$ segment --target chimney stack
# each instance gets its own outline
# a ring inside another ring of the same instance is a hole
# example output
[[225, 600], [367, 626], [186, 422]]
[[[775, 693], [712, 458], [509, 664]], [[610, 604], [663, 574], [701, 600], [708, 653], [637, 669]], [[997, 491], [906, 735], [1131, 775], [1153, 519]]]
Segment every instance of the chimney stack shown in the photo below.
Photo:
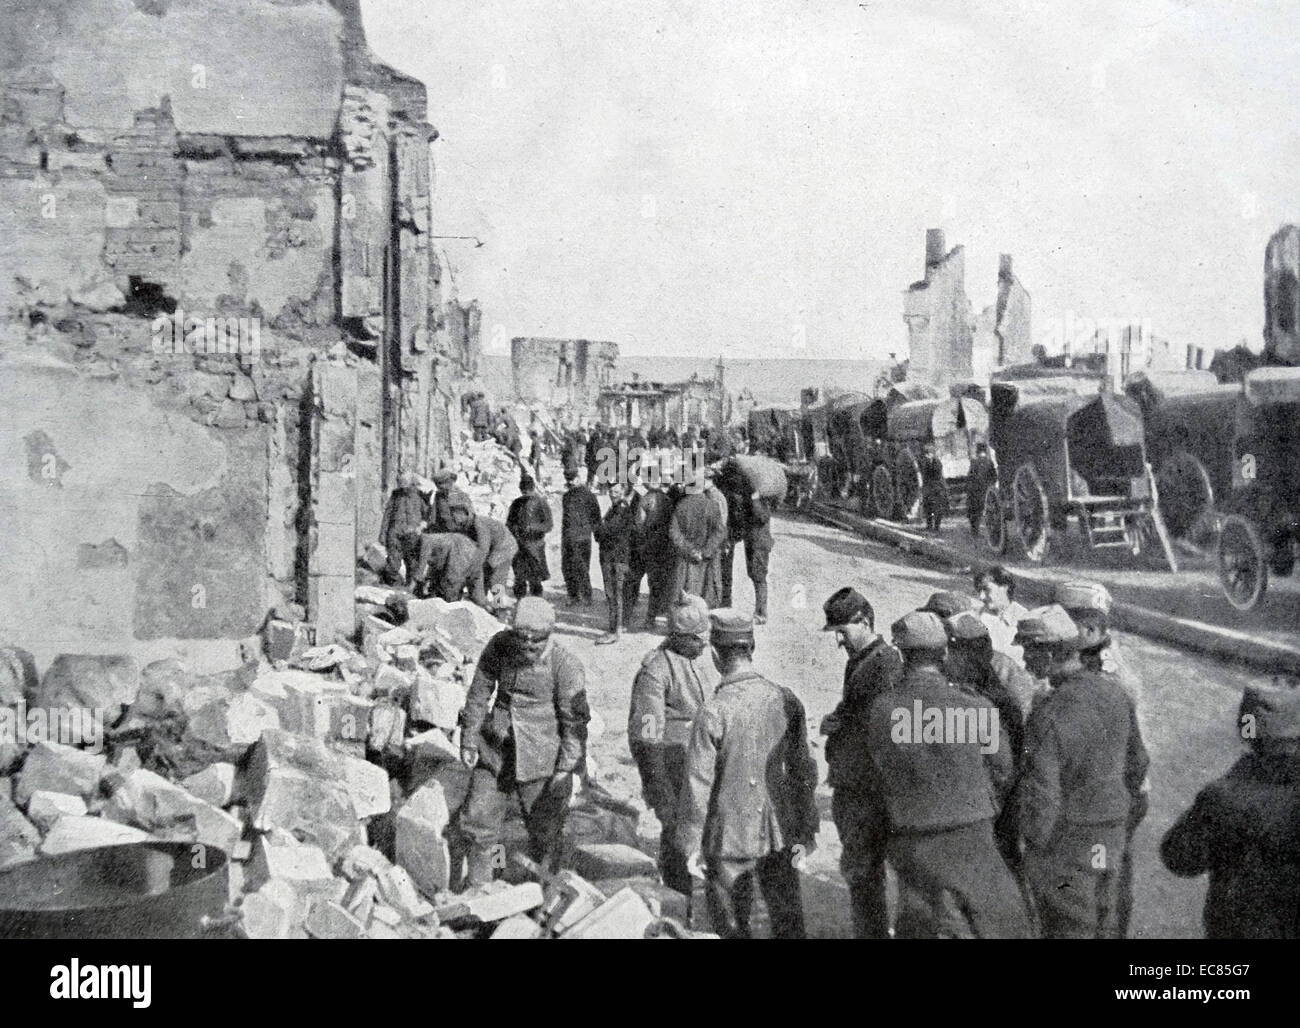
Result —
[[938, 266], [946, 255], [944, 229], [926, 229], [926, 265], [927, 273], [930, 268]]

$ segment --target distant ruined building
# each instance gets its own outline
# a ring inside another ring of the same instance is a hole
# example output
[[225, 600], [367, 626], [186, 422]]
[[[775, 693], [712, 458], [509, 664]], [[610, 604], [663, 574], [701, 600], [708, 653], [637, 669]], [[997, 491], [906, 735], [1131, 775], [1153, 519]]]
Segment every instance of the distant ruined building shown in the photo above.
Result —
[[964, 287], [964, 248], [960, 246], [946, 252], [943, 229], [928, 229], [926, 236], [925, 276], [903, 292], [903, 315], [909, 330], [908, 380], [941, 387], [964, 381], [986, 381], [993, 369], [1030, 360], [1033, 346], [1030, 296], [1013, 273], [1011, 255], [1000, 255], [996, 305], [988, 307], [976, 318]]
[[583, 419], [595, 419], [601, 390], [613, 383], [619, 355], [619, 345], [613, 342], [539, 337], [517, 337], [511, 340], [511, 359], [514, 395], [516, 400], [527, 405], [539, 405], [563, 413], [560, 424], [574, 424]]

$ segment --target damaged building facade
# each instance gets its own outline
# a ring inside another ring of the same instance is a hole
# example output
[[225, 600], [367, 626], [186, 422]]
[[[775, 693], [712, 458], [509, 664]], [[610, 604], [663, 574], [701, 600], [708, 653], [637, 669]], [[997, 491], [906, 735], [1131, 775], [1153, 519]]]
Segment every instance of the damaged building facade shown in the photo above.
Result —
[[634, 374], [632, 380], [604, 388], [600, 394], [598, 408], [600, 422], [618, 428], [672, 428], [680, 433], [690, 428], [719, 427], [729, 424], [732, 414], [729, 396], [725, 388], [723, 367], [720, 362], [712, 379], [702, 379], [697, 374], [682, 382], [666, 383], [642, 380]]
[[613, 384], [619, 355], [619, 346], [614, 342], [536, 337], [516, 337], [511, 340], [511, 363], [514, 397], [518, 402], [532, 406], [541, 406], [557, 415], [556, 424], [571, 426], [596, 418], [601, 390]]
[[976, 316], [965, 290], [965, 257], [962, 245], [947, 252], [943, 229], [927, 229], [924, 278], [912, 284], [903, 294], [903, 316], [908, 328], [909, 354], [908, 379], [937, 386], [966, 381], [986, 381], [993, 369], [1032, 360], [1032, 308], [1029, 294], [1014, 275], [1011, 255], [1000, 255], [996, 303]]
[[322, 641], [353, 632], [356, 554], [377, 537], [385, 495], [403, 469], [424, 472], [450, 449], [449, 381], [476, 353], [477, 307], [442, 300], [440, 267], [430, 252], [430, 126], [425, 86], [373, 59], [366, 45], [358, 0], [19, 0], [0, 43], [0, 361], [5, 393], [0, 430], [0, 541], [7, 580], [0, 602], [7, 643], [27, 648], [43, 664], [62, 651], [181, 657], [195, 667], [230, 667], [273, 607], [300, 602]]

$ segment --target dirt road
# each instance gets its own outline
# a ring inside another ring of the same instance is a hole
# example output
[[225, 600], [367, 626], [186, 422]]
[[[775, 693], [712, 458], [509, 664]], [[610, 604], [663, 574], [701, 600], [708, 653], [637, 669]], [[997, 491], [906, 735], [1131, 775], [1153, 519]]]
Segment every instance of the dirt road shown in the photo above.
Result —
[[[774, 519], [776, 545], [770, 565], [770, 623], [758, 629], [755, 661], [758, 671], [794, 690], [803, 700], [822, 780], [817, 796], [823, 819], [817, 850], [808, 860], [803, 896], [811, 936], [849, 937], [848, 895], [837, 867], [841, 848], [830, 816], [826, 772], [817, 726], [839, 699], [844, 658], [830, 634], [822, 633], [821, 603], [838, 587], [850, 584], [868, 596], [877, 610], [877, 629], [884, 629], [939, 588], [970, 592], [970, 583], [942, 570], [914, 562], [892, 549], [810, 521]], [[1134, 636], [1120, 635], [1118, 643], [1144, 682], [1143, 715], [1151, 758], [1152, 805], [1149, 816], [1136, 835], [1136, 897], [1133, 937], [1200, 937], [1204, 880], [1179, 880], [1164, 870], [1156, 851], [1164, 831], [1189, 804], [1200, 786], [1230, 766], [1242, 750], [1233, 728], [1237, 705], [1248, 676], [1204, 658], [1184, 655]], [[606, 728], [590, 747], [601, 779], [640, 793], [625, 734], [629, 688], [642, 657], [661, 637], [636, 631], [615, 645], [596, 647], [592, 641], [604, 632], [606, 612], [597, 567], [592, 562], [597, 601], [591, 608], [568, 609], [558, 574], [548, 584], [548, 598], [556, 602], [562, 635], [587, 666], [590, 699]], [[738, 559], [736, 605], [752, 607], [753, 593]], [[650, 814], [643, 847], [652, 852], [658, 835]], [[558, 551], [550, 565], [558, 572]]]

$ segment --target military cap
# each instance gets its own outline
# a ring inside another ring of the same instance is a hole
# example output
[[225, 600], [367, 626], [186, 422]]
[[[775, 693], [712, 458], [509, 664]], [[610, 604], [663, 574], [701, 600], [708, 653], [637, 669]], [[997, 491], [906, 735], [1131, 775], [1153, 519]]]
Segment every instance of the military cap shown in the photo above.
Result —
[[1238, 724], [1241, 729], [1245, 727], [1242, 719], [1249, 716], [1254, 718], [1255, 738], [1267, 740], [1300, 740], [1300, 688], [1296, 688], [1294, 682], [1276, 677], [1272, 683], [1247, 686], [1244, 690], [1239, 712]]
[[692, 635], [699, 636], [709, 634], [711, 626], [709, 611], [706, 603], [701, 597], [685, 592], [679, 601], [670, 608], [668, 615], [668, 625], [670, 633], [682, 635]]
[[710, 612], [711, 627], [710, 632], [710, 641], [717, 643], [752, 641], [754, 637], [754, 624], [752, 616], [734, 608], [719, 608]]
[[1024, 646], [1031, 645], [1072, 645], [1077, 647], [1079, 640], [1079, 631], [1076, 624], [1065, 609], [1057, 603], [1035, 609], [1018, 622], [1014, 645]]
[[934, 613], [942, 619], [948, 619], [959, 613], [971, 611], [973, 607], [972, 601], [964, 595], [951, 591], [940, 591], [931, 594], [925, 605], [919, 608], [920, 611]]
[[555, 610], [549, 602], [539, 597], [524, 597], [519, 600], [515, 608], [513, 627], [516, 631], [535, 636], [545, 636], [551, 634], [556, 621]]
[[1058, 584], [1054, 591], [1053, 602], [1070, 611], [1094, 611], [1108, 617], [1112, 604], [1112, 598], [1104, 585], [1087, 581], [1077, 580]]
[[944, 624], [948, 638], [951, 642], [961, 644], [968, 644], [991, 639], [990, 633], [986, 624], [975, 614], [969, 611], [963, 611], [945, 619]]
[[947, 648], [947, 635], [943, 622], [935, 613], [922, 611], [917, 611], [906, 614], [892, 625], [893, 644], [900, 650], [935, 649]]
[[874, 622], [874, 612], [870, 603], [862, 594], [850, 587], [844, 587], [833, 594], [822, 606], [826, 619], [823, 631], [830, 631], [850, 623], [857, 617], [864, 614]]

